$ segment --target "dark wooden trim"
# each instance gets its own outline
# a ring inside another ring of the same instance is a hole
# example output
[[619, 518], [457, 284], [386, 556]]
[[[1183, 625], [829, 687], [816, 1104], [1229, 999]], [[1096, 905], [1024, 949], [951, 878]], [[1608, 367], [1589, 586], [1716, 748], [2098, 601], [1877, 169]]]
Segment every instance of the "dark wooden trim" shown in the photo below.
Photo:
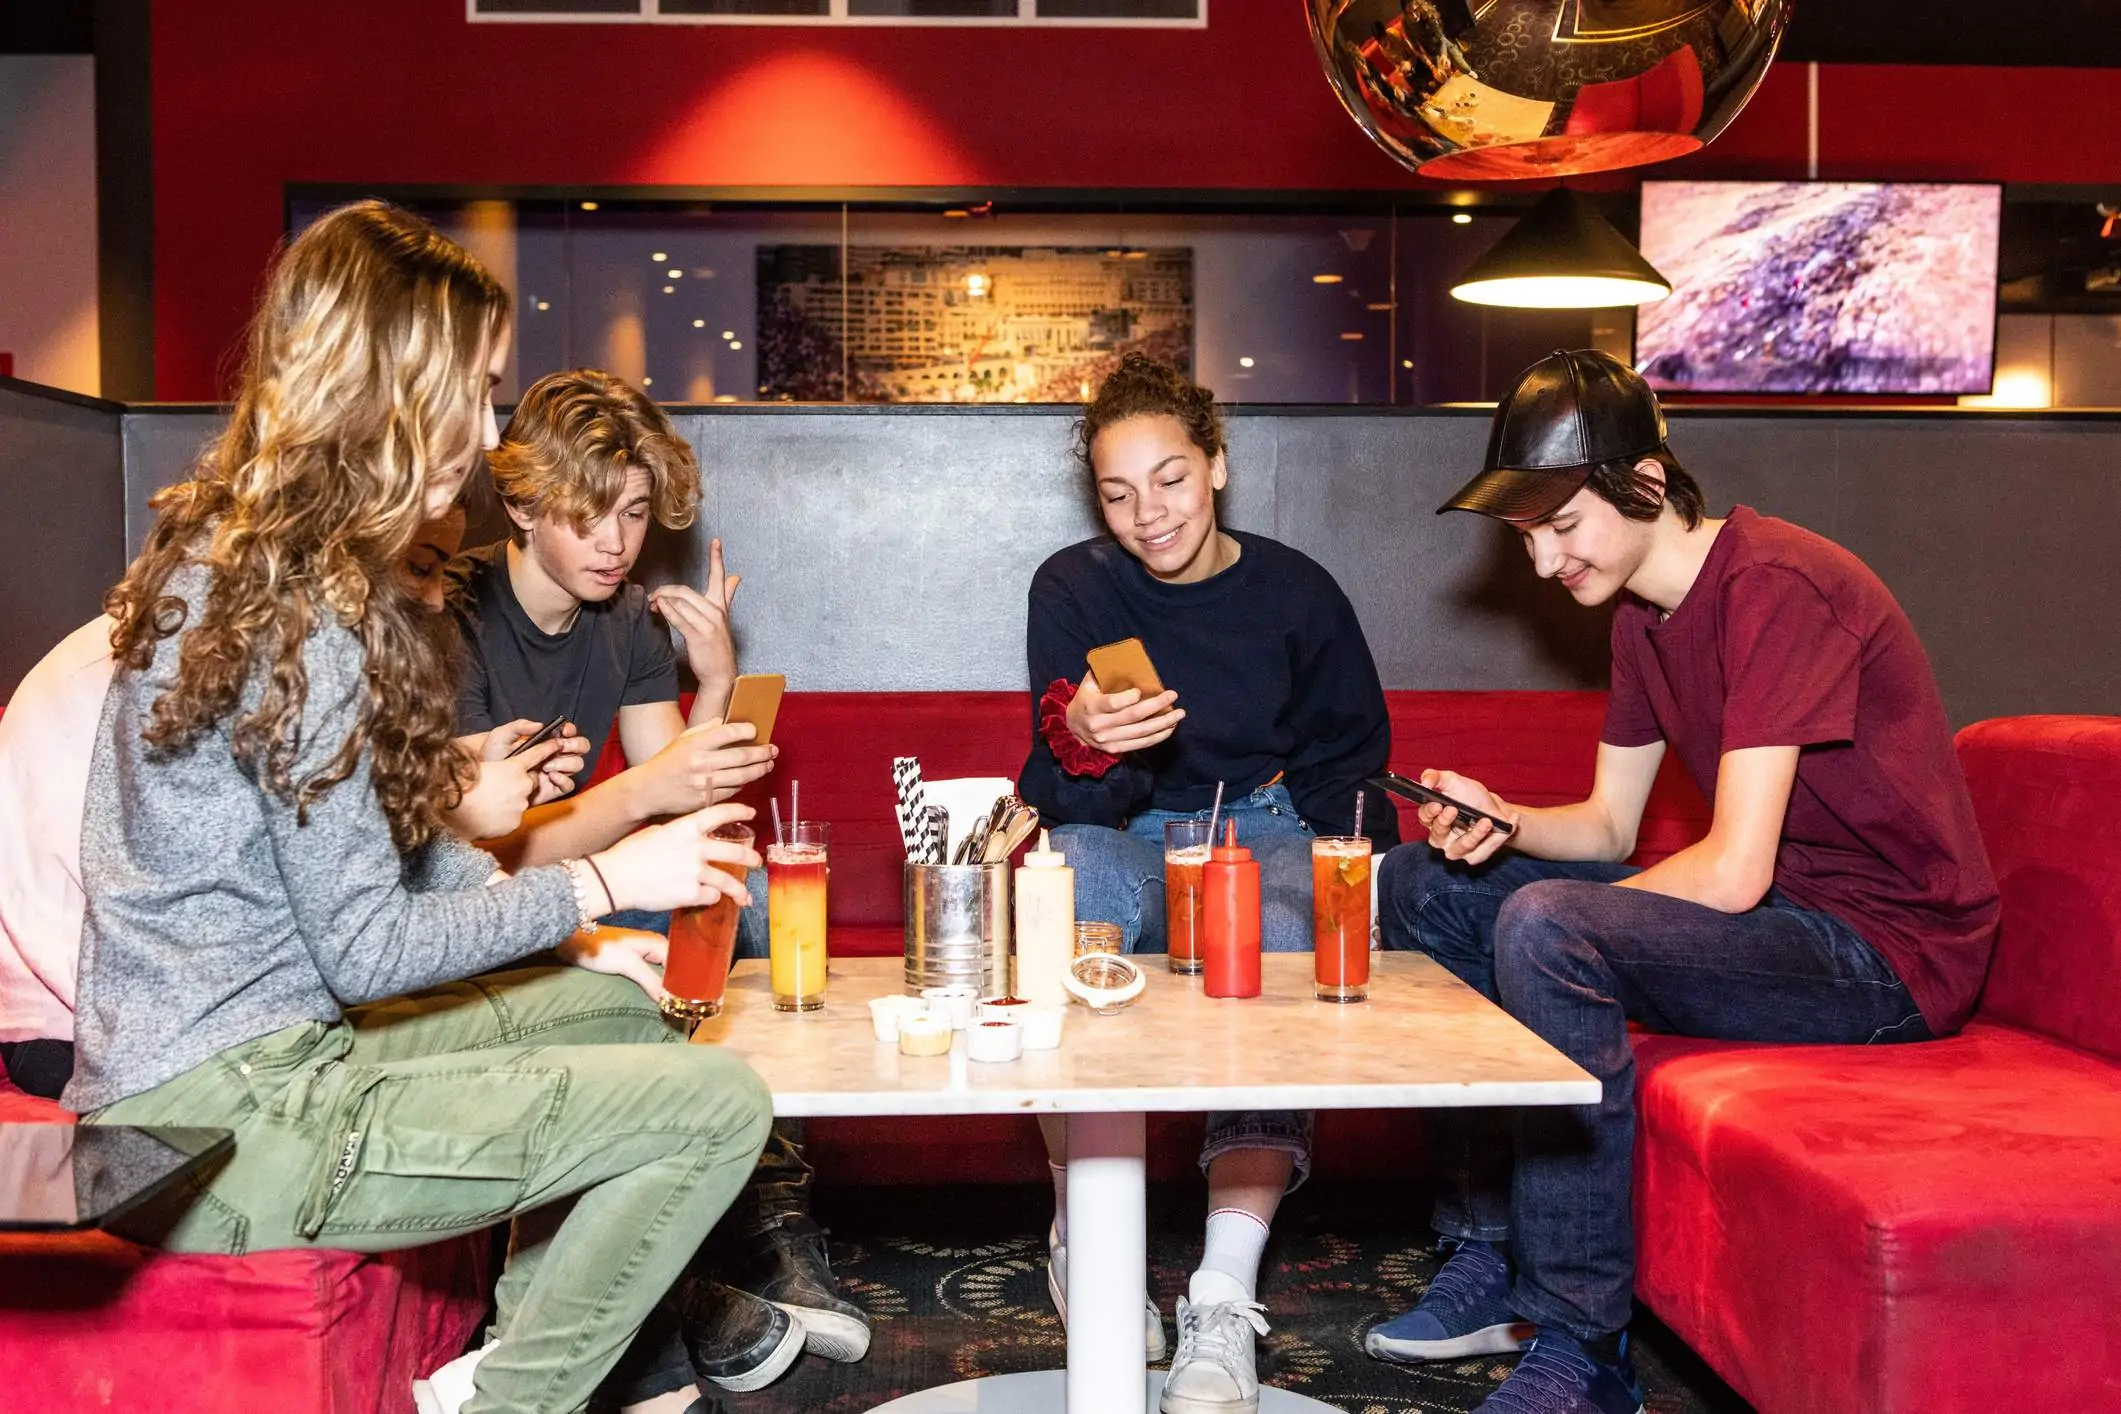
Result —
[[145, 400], [154, 397], [154, 227], [149, 0], [98, 0], [94, 7], [99, 322], [101, 391], [116, 400]]

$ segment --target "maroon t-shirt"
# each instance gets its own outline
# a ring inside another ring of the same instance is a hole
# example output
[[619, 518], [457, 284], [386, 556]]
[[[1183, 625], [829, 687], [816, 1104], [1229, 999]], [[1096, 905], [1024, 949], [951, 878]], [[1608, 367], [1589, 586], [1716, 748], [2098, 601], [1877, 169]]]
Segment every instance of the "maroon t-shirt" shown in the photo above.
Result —
[[1999, 915], [1999, 897], [1929, 661], [1905, 614], [1879, 579], [1857, 557], [1815, 533], [1739, 506], [1722, 527], [1696, 582], [1669, 618], [1632, 594], [1622, 598], [1612, 626], [1612, 687], [1602, 740], [1624, 748], [1668, 741], [1705, 796], [1713, 803], [1722, 753], [1754, 747], [1792, 744], [1802, 748], [1776, 861], [1774, 885], [1798, 906], [1832, 913], [1848, 923], [1893, 966], [1936, 1035], [1957, 1029], [1971, 1012], [1986, 973]]

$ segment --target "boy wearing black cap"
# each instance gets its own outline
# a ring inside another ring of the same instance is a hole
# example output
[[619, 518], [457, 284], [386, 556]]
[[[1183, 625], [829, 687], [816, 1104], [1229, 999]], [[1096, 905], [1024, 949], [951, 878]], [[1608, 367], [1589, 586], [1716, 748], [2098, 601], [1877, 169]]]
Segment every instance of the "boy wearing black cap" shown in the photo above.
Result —
[[[1534, 364], [1497, 409], [1485, 469], [1440, 510], [1469, 509], [1517, 527], [1537, 570], [1587, 606], [1619, 598], [1612, 626], [1612, 686], [1590, 799], [1550, 809], [1515, 806], [1451, 771], [1424, 771], [1424, 783], [1516, 825], [1507, 837], [1431, 805], [1420, 811], [1430, 838], [1394, 849], [1379, 869], [1384, 944], [1426, 951], [1601, 1080], [1604, 1098], [1594, 1107], [1432, 1117], [1431, 1134], [1445, 1179], [1434, 1218], [1449, 1259], [1417, 1309], [1371, 1330], [1365, 1348], [1381, 1358], [1414, 1362], [1529, 1349], [1514, 1374], [1479, 1408], [1492, 1414], [1632, 1414], [1642, 1403], [1625, 1344], [1633, 1281], [1630, 1169], [1635, 1116], [1629, 1020], [1679, 1034], [1770, 1042], [1858, 1044], [1925, 1040], [1955, 1031], [1973, 1008], [1995, 936], [1998, 896], [1929, 663], [1905, 615], [1870, 569], [1833, 542], [1740, 505], [1725, 520], [1705, 519], [1701, 491], [1666, 448], [1664, 417], [1647, 385], [1627, 366], [1595, 352], [1567, 352]], [[1626, 866], [1654, 777], [1669, 746], [1714, 805], [1708, 837], [1645, 870]]]

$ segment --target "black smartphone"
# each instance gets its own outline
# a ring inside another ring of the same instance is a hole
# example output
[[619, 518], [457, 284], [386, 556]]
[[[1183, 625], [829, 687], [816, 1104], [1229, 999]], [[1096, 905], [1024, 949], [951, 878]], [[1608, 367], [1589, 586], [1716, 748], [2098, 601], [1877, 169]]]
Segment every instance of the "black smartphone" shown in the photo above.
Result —
[[1409, 778], [1387, 771], [1370, 778], [1370, 784], [1416, 804], [1432, 804], [1455, 809], [1458, 813], [1458, 823], [1470, 826], [1475, 820], [1488, 820], [1497, 834], [1509, 835], [1515, 828], [1503, 819], [1465, 804]]
[[567, 723], [564, 715], [546, 722], [534, 733], [512, 748], [503, 759], [510, 759], [555, 736]]

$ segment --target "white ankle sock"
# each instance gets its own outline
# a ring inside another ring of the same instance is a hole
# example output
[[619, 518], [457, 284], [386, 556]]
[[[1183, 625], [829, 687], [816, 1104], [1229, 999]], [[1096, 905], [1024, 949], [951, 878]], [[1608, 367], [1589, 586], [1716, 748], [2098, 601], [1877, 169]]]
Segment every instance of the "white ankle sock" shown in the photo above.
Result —
[[1259, 1265], [1269, 1231], [1267, 1224], [1256, 1216], [1240, 1209], [1226, 1208], [1212, 1211], [1207, 1219], [1205, 1244], [1201, 1263], [1189, 1282], [1189, 1300], [1197, 1304], [1214, 1301], [1254, 1300]]
[[687, 1386], [620, 1409], [620, 1414], [683, 1414], [700, 1398], [699, 1389]]
[[1065, 1164], [1057, 1164], [1049, 1161], [1048, 1165], [1053, 1183], [1055, 1202], [1055, 1214], [1054, 1223], [1059, 1240], [1065, 1244], [1068, 1234], [1067, 1211], [1067, 1168]]

